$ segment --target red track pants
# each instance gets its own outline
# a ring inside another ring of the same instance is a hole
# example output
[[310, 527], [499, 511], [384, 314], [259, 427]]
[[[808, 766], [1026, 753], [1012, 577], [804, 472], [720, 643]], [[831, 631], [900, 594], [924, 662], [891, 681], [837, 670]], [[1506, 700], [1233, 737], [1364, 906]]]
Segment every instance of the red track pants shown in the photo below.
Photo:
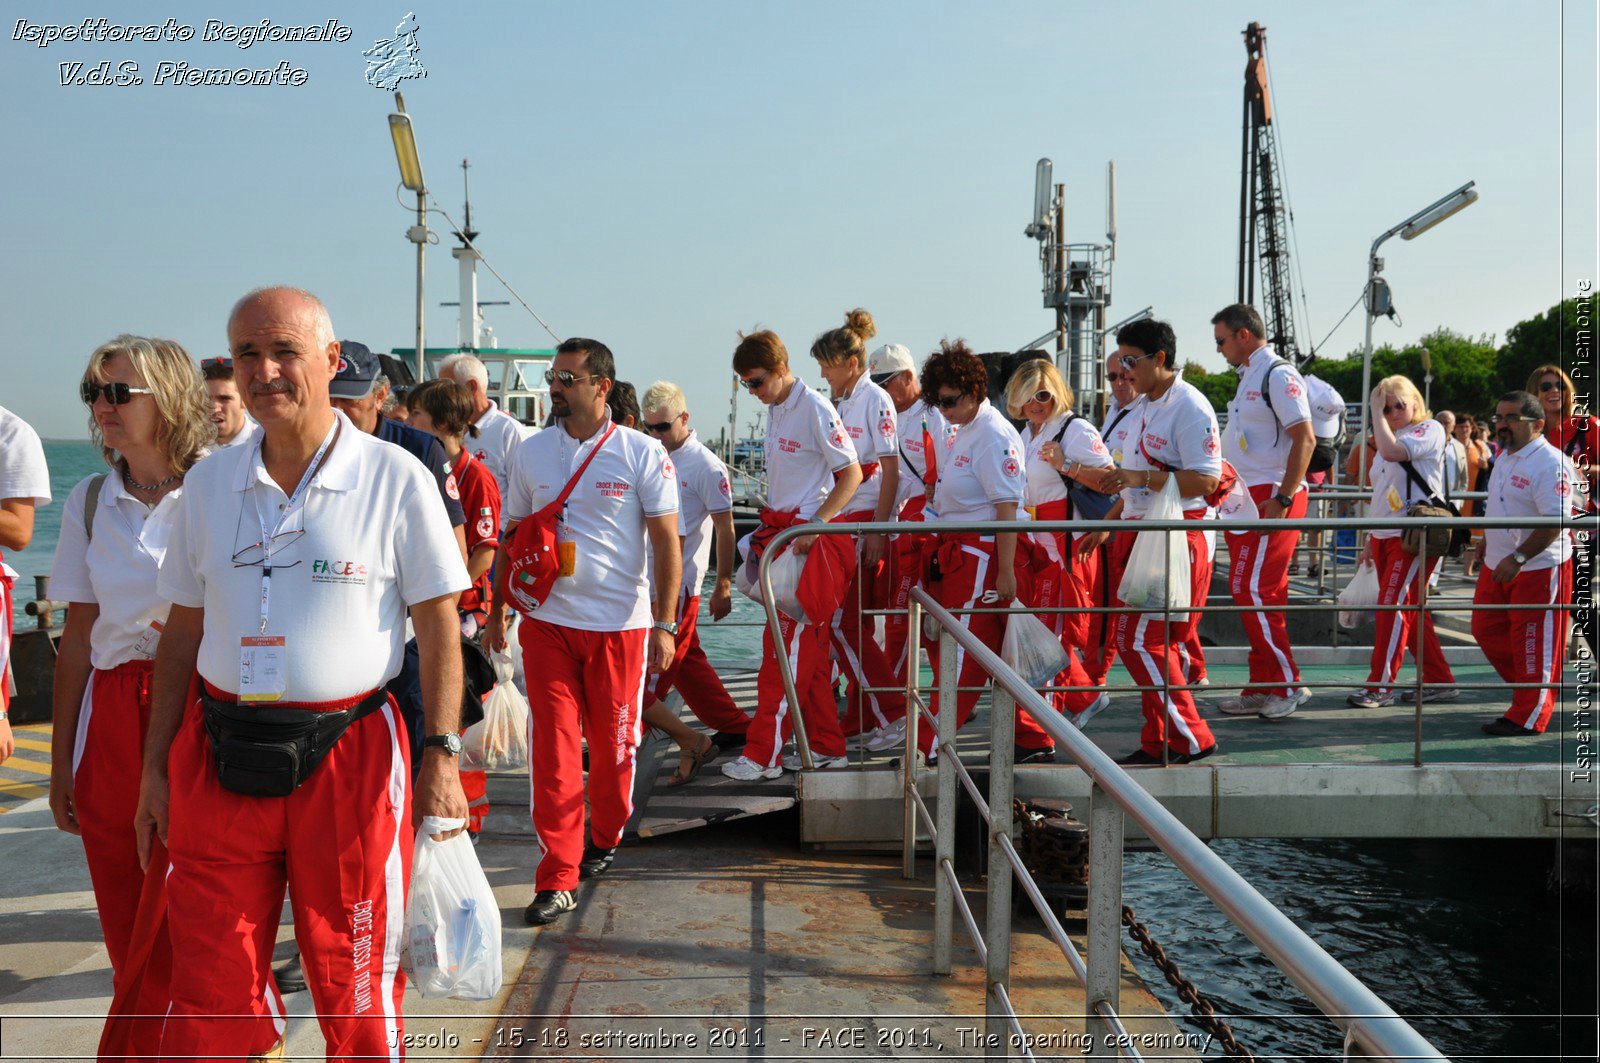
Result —
[[[842, 673], [848, 678], [847, 703], [843, 733], [852, 735], [883, 726], [905, 715], [904, 694], [895, 691], [869, 692], [863, 688], [904, 686], [903, 673], [897, 681], [894, 667], [875, 637], [875, 623], [866, 623], [861, 610], [878, 607], [875, 592], [884, 562], [870, 567], [858, 562], [842, 603], [834, 618], [830, 634], [831, 649]], [[872, 521], [876, 515], [869, 510], [842, 514], [836, 521], [845, 523]]]
[[524, 661], [539, 663], [526, 674], [530, 707], [531, 820], [544, 852], [536, 872], [535, 890], [574, 890], [578, 882], [578, 867], [584, 846], [585, 781], [582, 764], [582, 745], [586, 738], [589, 752], [588, 794], [590, 815], [589, 837], [600, 849], [618, 846], [630, 815], [646, 672], [647, 629], [602, 632], [582, 630], [527, 618], [520, 626]]
[[[1122, 661], [1132, 678], [1141, 686], [1178, 686], [1188, 682], [1178, 648], [1192, 637], [1209, 591], [1211, 568], [1203, 531], [1196, 529], [1187, 532], [1191, 574], [1191, 609], [1186, 620], [1167, 624], [1160, 613], [1119, 612], [1116, 619], [1115, 644]], [[1206, 722], [1200, 717], [1190, 691], [1154, 689], [1140, 695], [1145, 722], [1141, 735], [1141, 747], [1150, 755], [1159, 757], [1165, 744], [1176, 754], [1196, 754], [1216, 743]], [[1113, 537], [1113, 571], [1123, 572], [1136, 536], [1132, 530]]]
[[[9, 659], [13, 630], [12, 580], [0, 571], [0, 711], [8, 711], [10, 702], [10, 684], [11, 676]], [[0, 554], [0, 564], [3, 564], [3, 554]]]
[[774, 645], [769, 625], [763, 628], [763, 654], [757, 682], [757, 710], [747, 729], [744, 756], [765, 768], [777, 766], [783, 745], [793, 734], [792, 708], [783, 684], [777, 653], [785, 654], [793, 676], [809, 745], [814, 754], [835, 757], [845, 754], [844, 738], [840, 726], [833, 686], [830, 653], [830, 635], [826, 625], [802, 625], [780, 612], [781, 648]]
[[[921, 554], [920, 536], [912, 532], [904, 532], [889, 541], [886, 552], [885, 607], [894, 610], [904, 610], [908, 607], [911, 590], [921, 579]], [[884, 653], [897, 686], [905, 686], [907, 666], [921, 667], [916, 650], [908, 638], [908, 617], [903, 612], [886, 618]], [[920, 496], [907, 502], [899, 518], [903, 521], [921, 523], [924, 504]], [[905, 707], [902, 699], [899, 716], [903, 716]]]
[[[942, 546], [938, 552], [941, 579], [928, 585], [929, 593], [948, 609], [994, 608], [1001, 604], [994, 594], [996, 583], [995, 542], [978, 540], [974, 534], [953, 550]], [[964, 627], [998, 654], [1003, 642], [1006, 618], [1002, 613], [957, 614]], [[1016, 710], [1015, 744], [1026, 749], [1045, 749], [1054, 747], [1053, 739], [1026, 711]], [[979, 688], [989, 683], [989, 675], [958, 644], [956, 648], [957, 686]], [[972, 716], [982, 690], [959, 691], [956, 700], [956, 726], [958, 731]], [[923, 720], [918, 730], [918, 746], [925, 755], [936, 749], [938, 731]], [[936, 720], [944, 710], [937, 692], [941, 673], [940, 654], [936, 648], [931, 652], [935, 684], [932, 712]]]
[[[1500, 677], [1510, 683], [1560, 683], [1566, 653], [1569, 619], [1564, 611], [1531, 609], [1497, 611], [1484, 606], [1525, 605], [1559, 605], [1571, 602], [1573, 565], [1570, 560], [1558, 566], [1521, 572], [1508, 584], [1495, 582], [1487, 564], [1480, 572], [1474, 598], [1472, 633]], [[1533, 733], [1544, 733], [1553, 712], [1558, 691], [1530, 689], [1513, 690], [1511, 704], [1503, 716]]]
[[[1115, 639], [1116, 613], [1091, 613], [1089, 617], [1089, 629], [1084, 652], [1085, 671], [1092, 683], [1103, 687], [1116, 655]], [[1092, 604], [1098, 607], [1109, 607], [1115, 603], [1115, 590], [1120, 584], [1122, 571], [1115, 563], [1116, 557], [1126, 557], [1126, 550], [1119, 554], [1115, 546], [1118, 535], [1113, 532], [1102, 545], [1095, 550], [1092, 556], [1093, 583], [1091, 588]]]
[[[1087, 562], [1074, 555], [1072, 570], [1066, 569], [1063, 563], [1052, 561], [1034, 569], [1033, 588], [1027, 604], [1035, 608], [1079, 608], [1092, 604], [1093, 585], [1098, 565], [1098, 555], [1092, 555]], [[1092, 686], [1084, 665], [1082, 651], [1088, 639], [1090, 614], [1077, 612], [1040, 615], [1040, 619], [1057, 635], [1069, 657], [1068, 667], [1055, 677], [1052, 686]], [[1055, 692], [1050, 699], [1058, 712], [1078, 713], [1082, 711], [1098, 697], [1098, 691], [1089, 690], [1077, 692]], [[1066, 533], [1046, 533], [1052, 541], [1050, 548], [1056, 558], [1065, 558], [1065, 550], [1072, 548]], [[1036, 519], [1057, 519], [1054, 514], [1046, 514], [1042, 506]], [[1046, 548], [1040, 548], [1039, 557], [1044, 558]]]
[[162, 1057], [234, 1060], [271, 1049], [285, 1030], [282, 1000], [269, 969], [287, 883], [293, 911], [296, 937], [330, 1061], [398, 1057], [394, 1046], [404, 1027], [400, 1008], [406, 979], [397, 966], [413, 843], [408, 739], [405, 722], [392, 699], [353, 725], [300, 787], [284, 799], [236, 795], [219, 784], [199, 701], [192, 702], [169, 753], [170, 802], [166, 896], [174, 964], [171, 1007], [161, 1040]]
[[684, 589], [680, 594], [677, 621], [679, 627], [674, 658], [666, 671], [653, 674], [649, 682], [648, 697], [663, 703], [674, 687], [682, 694], [685, 702], [698, 719], [718, 732], [744, 734], [749, 726], [749, 719], [727, 692], [720, 678], [709, 663], [699, 641], [697, 623], [700, 598]]
[[[1415, 605], [1418, 588], [1427, 581], [1441, 560], [1438, 556], [1429, 556], [1426, 572], [1421, 568], [1420, 557], [1405, 552], [1398, 537], [1369, 538], [1379, 581], [1380, 605]], [[1376, 613], [1376, 631], [1367, 688], [1376, 693], [1394, 687], [1405, 653], [1416, 649], [1416, 613], [1412, 611], [1380, 611]], [[1447, 686], [1455, 684], [1455, 678], [1438, 640], [1430, 612], [1422, 614], [1422, 658], [1420, 665], [1424, 684]]]
[[[1249, 663], [1250, 684], [1241, 692], [1245, 695], [1260, 694], [1286, 695], [1298, 686], [1300, 679], [1281, 607], [1288, 602], [1288, 569], [1300, 537], [1299, 531], [1282, 531], [1265, 535], [1254, 532], [1226, 532], [1226, 540], [1230, 555], [1230, 592], [1236, 605], [1251, 607], [1240, 615], [1250, 644]], [[1303, 519], [1308, 509], [1308, 494], [1302, 486], [1284, 518]], [[1265, 484], [1250, 488], [1251, 497], [1258, 506], [1274, 496], [1277, 485]]]

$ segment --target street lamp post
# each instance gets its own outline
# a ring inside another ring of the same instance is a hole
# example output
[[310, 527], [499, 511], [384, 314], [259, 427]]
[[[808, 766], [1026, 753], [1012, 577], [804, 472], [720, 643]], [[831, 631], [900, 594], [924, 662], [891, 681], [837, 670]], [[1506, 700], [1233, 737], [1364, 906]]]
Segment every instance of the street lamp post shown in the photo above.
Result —
[[406, 113], [402, 94], [395, 92], [397, 112], [388, 116], [389, 127], [400, 171], [402, 187], [417, 193], [416, 224], [407, 231], [407, 239], [416, 244], [415, 371], [418, 382], [425, 378], [424, 351], [424, 293], [425, 273], [424, 252], [428, 234], [426, 226], [426, 190], [411, 121]]
[[[1364, 298], [1366, 319], [1361, 396], [1362, 420], [1358, 446], [1364, 447], [1369, 428], [1373, 321], [1381, 314], [1390, 313], [1388, 284], [1379, 275], [1384, 262], [1377, 254], [1379, 246], [1398, 233], [1404, 241], [1413, 239], [1477, 201], [1479, 195], [1475, 190], [1475, 182], [1469, 182], [1398, 224], [1376, 238], [1369, 252], [1369, 274]], [[1359, 486], [1367, 486], [1366, 462], [1358, 462]]]
[[1427, 409], [1431, 411], [1431, 384], [1434, 378], [1432, 373], [1431, 356], [1429, 349], [1424, 346], [1419, 349], [1421, 361], [1425, 375], [1425, 385], [1424, 404]]

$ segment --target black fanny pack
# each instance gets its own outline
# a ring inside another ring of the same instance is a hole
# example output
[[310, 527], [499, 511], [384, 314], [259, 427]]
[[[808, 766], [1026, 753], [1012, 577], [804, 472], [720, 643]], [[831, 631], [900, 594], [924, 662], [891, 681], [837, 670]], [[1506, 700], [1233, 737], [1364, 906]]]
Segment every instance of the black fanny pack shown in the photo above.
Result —
[[201, 691], [205, 726], [211, 741], [219, 782], [228, 791], [255, 797], [286, 797], [309, 777], [342, 735], [358, 720], [372, 713], [387, 702], [388, 693], [382, 687], [351, 708], [327, 712], [302, 709], [276, 708], [217, 700]]

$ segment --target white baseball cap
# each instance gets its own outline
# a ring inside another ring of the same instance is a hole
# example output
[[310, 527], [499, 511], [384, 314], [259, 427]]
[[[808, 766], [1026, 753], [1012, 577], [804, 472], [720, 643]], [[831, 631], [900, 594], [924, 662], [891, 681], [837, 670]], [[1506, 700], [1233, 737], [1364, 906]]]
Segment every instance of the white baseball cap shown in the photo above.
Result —
[[871, 352], [868, 361], [868, 373], [872, 378], [886, 377], [902, 371], [915, 372], [914, 360], [908, 348], [902, 344], [891, 343], [883, 345]]

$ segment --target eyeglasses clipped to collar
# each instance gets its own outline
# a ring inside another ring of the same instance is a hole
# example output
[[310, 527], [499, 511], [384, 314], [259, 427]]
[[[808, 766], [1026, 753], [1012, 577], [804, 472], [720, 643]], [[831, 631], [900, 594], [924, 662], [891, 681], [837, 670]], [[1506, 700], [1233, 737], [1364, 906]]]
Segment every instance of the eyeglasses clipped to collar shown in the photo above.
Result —
[[86, 405], [93, 406], [102, 393], [109, 404], [115, 406], [124, 405], [131, 401], [132, 396], [153, 394], [152, 389], [135, 387], [119, 382], [110, 382], [103, 384], [96, 384], [92, 382], [83, 382], [80, 388], [80, 397]]

